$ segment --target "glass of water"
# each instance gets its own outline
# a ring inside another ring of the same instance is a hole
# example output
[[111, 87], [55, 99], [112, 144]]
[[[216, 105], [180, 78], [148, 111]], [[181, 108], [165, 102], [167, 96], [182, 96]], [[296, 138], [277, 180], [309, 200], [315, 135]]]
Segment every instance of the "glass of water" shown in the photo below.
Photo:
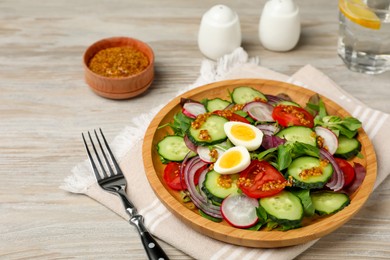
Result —
[[338, 53], [346, 65], [350, 70], [370, 74], [378, 74], [390, 70], [390, 0], [339, 0], [339, 26]]

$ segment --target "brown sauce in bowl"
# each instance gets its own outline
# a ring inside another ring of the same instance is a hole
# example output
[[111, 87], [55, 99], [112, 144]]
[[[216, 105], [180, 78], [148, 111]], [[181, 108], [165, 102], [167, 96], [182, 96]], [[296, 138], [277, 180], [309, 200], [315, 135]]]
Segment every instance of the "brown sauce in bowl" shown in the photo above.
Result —
[[122, 46], [124, 47], [113, 47], [101, 50], [95, 54], [89, 62], [88, 67], [94, 72], [100, 75], [113, 78], [118, 78], [131, 76], [139, 73], [145, 69], [149, 65], [149, 61], [147, 56], [142, 52], [133, 47]]

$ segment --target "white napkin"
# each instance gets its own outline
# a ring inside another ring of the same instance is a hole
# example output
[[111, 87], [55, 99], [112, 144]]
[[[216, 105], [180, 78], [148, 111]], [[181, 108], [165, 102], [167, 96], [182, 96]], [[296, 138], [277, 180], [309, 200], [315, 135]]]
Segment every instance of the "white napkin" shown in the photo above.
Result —
[[[127, 178], [132, 180], [128, 184], [128, 194], [138, 208], [140, 213], [145, 216], [145, 223], [152, 234], [189, 255], [197, 259], [292, 259], [314, 244], [316, 241], [296, 246], [273, 249], [258, 249], [232, 245], [212, 239], [193, 230], [184, 224], [167, 210], [157, 198], [150, 187], [144, 172], [142, 161], [142, 146], [143, 136], [153, 116], [161, 109], [162, 105], [149, 113], [136, 118], [115, 138], [111, 145]], [[390, 120], [388, 114], [369, 108], [362, 103], [346, 93], [330, 79], [325, 75], [310, 65], [304, 67], [290, 77], [259, 66], [257, 59], [249, 59], [247, 53], [240, 47], [232, 53], [220, 59], [217, 64], [207, 60], [202, 63], [200, 76], [196, 82], [185, 90], [191, 89], [200, 85], [226, 79], [249, 78], [259, 78], [283, 81], [301, 86], [321, 94], [333, 100], [363, 122], [363, 127], [372, 141], [377, 154], [378, 166], [378, 175], [375, 188], [389, 175], [390, 161], [385, 159], [385, 155], [389, 153], [389, 142], [385, 135], [390, 126]], [[129, 219], [118, 198], [100, 189], [96, 183], [88, 161], [84, 161], [73, 168], [73, 174], [67, 178], [61, 188], [71, 192], [84, 194], [96, 200], [126, 219]]]

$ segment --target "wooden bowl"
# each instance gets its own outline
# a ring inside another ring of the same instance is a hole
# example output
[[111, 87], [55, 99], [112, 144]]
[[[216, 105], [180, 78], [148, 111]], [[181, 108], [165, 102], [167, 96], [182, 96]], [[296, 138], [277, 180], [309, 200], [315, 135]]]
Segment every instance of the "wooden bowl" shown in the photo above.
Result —
[[[156, 148], [157, 143], [168, 133], [172, 133], [168, 127], [158, 129], [158, 127], [172, 121], [174, 114], [181, 110], [180, 101], [181, 97], [199, 100], [206, 98], [220, 97], [228, 99], [228, 93], [236, 87], [244, 85], [254, 87], [266, 94], [275, 94], [283, 93], [287, 94], [295, 101], [304, 106], [309, 98], [316, 93], [291, 84], [276, 81], [256, 79], [243, 79], [217, 82], [194, 89], [174, 99], [168, 104], [154, 117], [145, 134], [143, 146], [143, 161], [148, 180], [156, 195], [167, 208], [176, 216], [186, 224], [198, 232], [218, 240], [237, 245], [260, 248], [272, 248], [290, 246], [308, 242], [326, 235], [333, 231], [345, 223], [355, 215], [363, 205], [371, 193], [376, 177], [377, 166], [375, 153], [372, 145], [366, 133], [360, 128], [358, 138], [362, 144], [362, 154], [364, 159], [357, 158], [353, 160], [362, 164], [367, 170], [366, 176], [360, 188], [351, 195], [351, 203], [347, 207], [335, 214], [329, 216], [306, 220], [303, 227], [286, 231], [252, 231], [235, 228], [225, 222], [217, 223], [209, 220], [199, 215], [196, 209], [192, 209], [181, 202], [179, 193], [170, 189], [164, 182], [162, 176], [164, 166], [160, 161]], [[329, 114], [344, 116], [350, 115], [344, 109], [326, 97], [322, 97]]]
[[[154, 54], [152, 49], [145, 43], [134, 38], [122, 37], [114, 37], [101, 40], [91, 45], [84, 53], [83, 60], [85, 75], [85, 81], [94, 92], [101, 96], [112, 99], [125, 99], [137, 96], [146, 91], [150, 86], [154, 78]], [[142, 71], [140, 73], [125, 77], [116, 78], [103, 76], [93, 72], [88, 65], [90, 61], [98, 51], [113, 47], [124, 47], [126, 46], [132, 47], [142, 52], [146, 55], [149, 61], [149, 65]]]

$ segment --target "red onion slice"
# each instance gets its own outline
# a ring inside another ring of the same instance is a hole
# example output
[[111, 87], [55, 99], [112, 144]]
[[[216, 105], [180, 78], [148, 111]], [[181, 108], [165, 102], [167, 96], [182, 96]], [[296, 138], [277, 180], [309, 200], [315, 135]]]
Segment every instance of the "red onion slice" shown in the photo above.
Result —
[[339, 191], [343, 188], [344, 184], [344, 175], [342, 171], [337, 163], [334, 159], [333, 155], [332, 155], [326, 150], [321, 148], [320, 151], [320, 157], [327, 160], [331, 163], [332, 166], [334, 171], [332, 176], [330, 180], [326, 185], [326, 187], [327, 187], [334, 191]]
[[206, 169], [200, 174], [199, 179], [198, 188], [200, 195], [206, 199], [207, 199], [207, 197], [205, 193], [204, 193], [202, 189], [203, 185], [206, 175], [206, 174], [209, 170], [210, 169]]
[[197, 146], [189, 139], [188, 135], [185, 135], [184, 138], [185, 146], [186, 144], [187, 148], [196, 153], [197, 151]]
[[273, 106], [267, 103], [262, 102], [258, 101], [248, 102], [243, 108], [243, 111], [247, 112], [250, 117], [257, 121], [268, 122], [273, 122], [275, 121], [272, 116]]
[[277, 133], [280, 129], [280, 128], [273, 124], [260, 124], [255, 126], [257, 127], [257, 128], [261, 130], [264, 134], [265, 135], [271, 135], [271, 136]]
[[214, 217], [218, 218], [222, 218], [219, 206], [214, 205], [202, 196], [198, 191], [194, 182], [194, 177], [197, 170], [207, 164], [202, 161], [198, 156], [188, 159], [189, 155], [188, 153], [186, 157], [183, 161], [181, 169], [188, 190], [192, 201], [197, 207], [207, 214]]

